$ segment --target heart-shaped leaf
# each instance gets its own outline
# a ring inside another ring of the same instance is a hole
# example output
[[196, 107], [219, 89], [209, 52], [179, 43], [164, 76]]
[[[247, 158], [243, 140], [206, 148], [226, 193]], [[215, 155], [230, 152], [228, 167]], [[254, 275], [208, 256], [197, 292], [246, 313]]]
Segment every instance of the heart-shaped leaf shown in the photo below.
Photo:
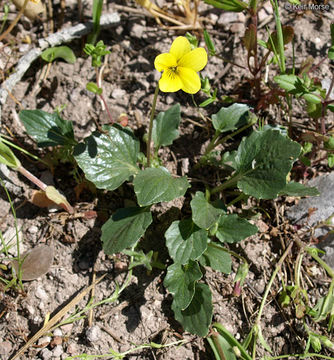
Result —
[[278, 193], [286, 186], [286, 178], [294, 162], [298, 157], [301, 151], [301, 146], [297, 143], [291, 140], [286, 136], [282, 135], [279, 131], [269, 129], [264, 131], [254, 132], [248, 137], [243, 139], [239, 146], [236, 158], [236, 176], [238, 180], [237, 185], [245, 194], [253, 196], [260, 199], [271, 199], [277, 197]]
[[167, 110], [167, 111], [159, 113], [153, 124], [152, 137], [156, 148], [163, 146], [171, 145], [176, 138], [180, 135], [178, 129], [181, 117], [180, 108], [180, 104], [176, 104]]
[[229, 215], [222, 215], [218, 222], [218, 228], [216, 233], [216, 237], [222, 242], [233, 243], [238, 242], [248, 237], [257, 233], [258, 229], [256, 226], [251, 224], [246, 220], [242, 218], [235, 214]]
[[202, 278], [202, 273], [197, 262], [191, 261], [187, 264], [183, 265], [175, 263], [168, 267], [166, 276], [164, 280], [164, 285], [174, 297], [175, 306], [180, 309], [184, 309], [188, 307], [195, 293], [195, 283]]
[[101, 239], [103, 243], [103, 249], [106, 254], [111, 255], [119, 252], [134, 245], [144, 234], [146, 230], [152, 221], [152, 216], [149, 208], [144, 208], [130, 207], [126, 208], [118, 209], [102, 227], [102, 234]]
[[200, 264], [203, 266], [209, 266], [213, 269], [221, 272], [227, 274], [229, 274], [231, 271], [232, 262], [230, 254], [226, 250], [226, 249], [214, 243], [209, 243], [207, 248], [205, 252], [203, 253], [199, 259]]
[[210, 289], [207, 284], [199, 283], [195, 283], [195, 293], [189, 306], [184, 310], [177, 307], [177, 304], [174, 300], [172, 304], [172, 309], [175, 315], [175, 319], [180, 322], [184, 329], [189, 332], [203, 337], [208, 334], [209, 327], [211, 323], [213, 310], [212, 301], [212, 295]]
[[139, 150], [139, 143], [132, 133], [129, 129], [118, 126], [112, 127], [108, 126], [103, 129], [109, 132], [106, 134], [95, 132], [90, 136], [85, 139], [85, 143], [81, 143], [76, 146], [74, 150], [74, 156], [80, 167], [84, 172], [87, 179], [94, 183], [97, 187], [102, 189], [113, 190], [117, 188], [131, 176], [140, 171], [136, 163]]
[[191, 202], [192, 216], [193, 222], [198, 226], [203, 229], [209, 229], [212, 225], [218, 221], [220, 215], [224, 213], [224, 210], [215, 207], [210, 203], [206, 199], [203, 192], [196, 192], [196, 193]]
[[171, 257], [176, 263], [185, 264], [190, 260], [194, 260], [198, 259], [207, 248], [207, 232], [199, 227], [193, 223], [191, 219], [185, 219], [187, 220], [174, 221], [167, 230], [165, 234], [166, 242], [166, 246], [168, 247], [169, 253]]
[[165, 168], [159, 167], [161, 168], [148, 168], [139, 172], [135, 178], [133, 183], [139, 206], [145, 206], [160, 202], [169, 201], [184, 195], [188, 187], [190, 186], [186, 177], [174, 178]]
[[43, 147], [50, 146], [65, 145], [74, 146], [76, 143], [74, 136], [73, 127], [72, 122], [62, 119], [58, 113], [50, 113], [40, 110], [22, 110], [19, 114], [20, 119], [25, 127], [28, 134], [36, 141], [38, 146]]
[[232, 131], [237, 129], [241, 127], [247, 123], [250, 107], [244, 104], [237, 103], [225, 108], [221, 108], [218, 113], [212, 115], [212, 122], [215, 129], [219, 132], [223, 132]]

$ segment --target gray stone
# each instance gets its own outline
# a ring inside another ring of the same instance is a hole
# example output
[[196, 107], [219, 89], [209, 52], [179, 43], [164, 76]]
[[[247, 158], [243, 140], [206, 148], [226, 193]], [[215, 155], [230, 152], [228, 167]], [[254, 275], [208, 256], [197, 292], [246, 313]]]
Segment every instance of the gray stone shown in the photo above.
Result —
[[101, 331], [99, 327], [95, 325], [96, 326], [93, 326], [86, 331], [86, 336], [88, 341], [92, 343], [96, 342], [97, 341], [101, 338]]
[[16, 233], [16, 231], [15, 227], [11, 227], [7, 229], [3, 236], [4, 243], [6, 243], [8, 248], [8, 253], [14, 257], [18, 256], [17, 242], [17, 238], [18, 236], [20, 255], [24, 252], [26, 248], [24, 242], [22, 231], [20, 231], [20, 227], [18, 224], [18, 233]]
[[52, 352], [54, 357], [60, 357], [63, 353], [63, 347], [61, 345], [57, 345], [53, 350]]
[[40, 354], [40, 357], [44, 360], [48, 360], [52, 358], [52, 351], [48, 350], [50, 349], [45, 348], [41, 350], [39, 354]]
[[48, 296], [45, 290], [40, 286], [38, 286], [35, 293], [36, 298], [40, 299], [41, 300], [47, 300], [48, 298]]
[[[300, 200], [298, 204], [292, 207], [287, 213], [287, 217], [291, 220], [293, 224], [303, 224], [307, 223], [308, 225], [313, 226], [319, 222], [324, 221], [334, 214], [334, 173], [330, 173], [330, 174], [318, 177], [308, 182], [308, 186], [317, 188], [320, 193], [319, 196], [304, 198]], [[324, 235], [329, 231], [323, 228], [318, 228], [315, 232], [315, 236]], [[309, 208], [317, 208], [314, 210], [309, 217]]]
[[45, 336], [41, 337], [38, 341], [38, 345], [41, 346], [41, 345], [48, 346], [51, 340], [51, 337], [49, 336]]
[[0, 164], [0, 177], [3, 181], [4, 185], [10, 193], [12, 193], [17, 196], [21, 195], [23, 191], [21, 187], [15, 184], [13, 181], [14, 175], [13, 177], [13, 172], [12, 172], [8, 169], [6, 165], [2, 164]]
[[[298, 204], [294, 206], [287, 212], [287, 216], [293, 224], [297, 224], [301, 225], [306, 224], [310, 226], [314, 226], [320, 222], [323, 222], [329, 219], [334, 213], [334, 173], [330, 173], [330, 174], [318, 177], [308, 182], [308, 186], [316, 187], [320, 193], [320, 196], [301, 199]], [[318, 247], [325, 251], [326, 253], [322, 259], [334, 269], [334, 234], [329, 234], [329, 231], [333, 229], [329, 226], [321, 226], [316, 228], [314, 233], [315, 237], [318, 237], [320, 241]], [[309, 217], [309, 209], [316, 209], [311, 211]], [[333, 218], [330, 224], [333, 225]]]

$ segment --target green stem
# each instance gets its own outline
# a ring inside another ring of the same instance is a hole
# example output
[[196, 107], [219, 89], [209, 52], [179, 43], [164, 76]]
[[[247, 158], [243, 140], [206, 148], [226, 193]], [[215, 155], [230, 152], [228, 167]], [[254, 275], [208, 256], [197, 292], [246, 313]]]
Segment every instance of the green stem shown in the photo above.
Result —
[[232, 177], [231, 178], [220, 185], [211, 190], [211, 195], [216, 194], [214, 193], [220, 192], [225, 189], [229, 187], [231, 187], [235, 185], [238, 181], [241, 176], [240, 174], [239, 174]]
[[327, 265], [327, 263], [322, 260], [317, 254], [315, 249], [313, 248], [305, 247], [305, 251], [325, 269], [330, 277], [334, 280], [334, 272], [331, 267]]
[[16, 171], [20, 172], [20, 173], [32, 182], [42, 190], [45, 191], [47, 187], [48, 186], [31, 173], [22, 166], [18, 166], [20, 167], [16, 168]]
[[151, 150], [152, 134], [153, 123], [155, 112], [158, 94], [159, 92], [159, 85], [157, 85], [155, 91], [152, 106], [150, 117], [149, 129], [148, 133], [147, 146], [147, 167], [150, 167]]
[[210, 152], [213, 150], [216, 145], [215, 146], [215, 142], [218, 138], [220, 134], [217, 130], [214, 136], [208, 145], [207, 149], [205, 151], [203, 156], [205, 156]]
[[215, 145], [216, 146], [217, 146], [224, 143], [224, 142], [245, 130], [250, 127], [256, 122], [252, 121], [251, 122], [243, 126], [242, 127], [231, 134], [227, 135], [218, 141]]
[[[293, 245], [293, 242], [291, 242], [285, 251], [277, 264], [273, 273], [267, 286], [261, 302], [257, 317], [256, 318], [255, 323], [251, 331], [254, 331], [254, 327], [256, 327], [260, 328], [260, 320], [262, 316], [262, 313], [264, 308], [270, 291], [273, 283], [285, 259], [289, 253]], [[255, 359], [255, 355], [256, 341], [254, 342], [253, 355], [253, 359]]]
[[279, 49], [278, 49], [280, 61], [279, 64], [281, 74], [285, 74], [286, 70], [285, 58], [284, 51], [284, 43], [282, 27], [279, 14], [279, 10], [277, 0], [275, 0], [274, 4], [272, 0], [272, 5], [274, 10], [274, 14], [275, 18], [278, 43], [278, 45]]
[[219, 136], [221, 134], [216, 132], [216, 133], [211, 141], [208, 146], [204, 154], [204, 156], [208, 154], [211, 151], [217, 146], [224, 143], [224, 142], [238, 134], [248, 128], [254, 124], [254, 121], [251, 121], [251, 122], [243, 126], [239, 129], [235, 131], [231, 134], [227, 135], [218, 141], [216, 143], [216, 141]]

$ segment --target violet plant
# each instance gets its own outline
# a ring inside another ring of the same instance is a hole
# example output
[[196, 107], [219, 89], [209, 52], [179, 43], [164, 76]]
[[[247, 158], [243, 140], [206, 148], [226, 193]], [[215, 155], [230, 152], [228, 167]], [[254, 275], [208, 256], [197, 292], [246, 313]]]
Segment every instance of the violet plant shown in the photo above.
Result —
[[[68, 146], [72, 148], [74, 158], [88, 180], [100, 189], [114, 191], [127, 181], [132, 187], [138, 205], [119, 209], [103, 224], [101, 240], [105, 254], [111, 255], [122, 252], [132, 255], [137, 265], [142, 264], [150, 270], [153, 266], [161, 269], [167, 267], [164, 285], [173, 296], [172, 308], [176, 318], [186, 331], [202, 336], [207, 336], [212, 319], [213, 311], [211, 291], [205, 280], [205, 266], [226, 274], [231, 273], [232, 255], [240, 261], [240, 267], [235, 280], [235, 293], [239, 295], [249, 267], [243, 258], [229, 249], [228, 244], [236, 243], [257, 233], [257, 227], [246, 219], [230, 211], [229, 206], [249, 197], [260, 199], [272, 199], [284, 194], [299, 196], [316, 195], [318, 190], [293, 182], [287, 182], [287, 178], [294, 163], [302, 152], [301, 146], [289, 138], [286, 131], [268, 126], [256, 127], [257, 119], [249, 105], [235, 103], [228, 107], [223, 107], [211, 117], [215, 133], [205, 153], [195, 166], [199, 168], [214, 164], [218, 168], [224, 168], [226, 176], [224, 181], [211, 186], [205, 183], [195, 186], [188, 177], [171, 174], [163, 165], [157, 154], [161, 147], [171, 146], [178, 137], [181, 118], [181, 104], [175, 104], [165, 111], [156, 115], [155, 110], [159, 92], [174, 92], [181, 90], [192, 95], [200, 90], [201, 84], [198, 72], [207, 64], [207, 54], [203, 48], [192, 49], [187, 37], [177, 37], [172, 44], [169, 53], [159, 54], [155, 60], [155, 68], [163, 73], [155, 92], [150, 119], [146, 144], [147, 156], [140, 152], [140, 142], [130, 128], [115, 124], [103, 126], [101, 131], [95, 131], [78, 144], [74, 137], [71, 122], [40, 110], [23, 110], [19, 115], [28, 133], [37, 141], [39, 146]], [[191, 197], [190, 206], [191, 214], [171, 223], [164, 235], [166, 245], [171, 261], [163, 264], [149, 251], [146, 255], [141, 247], [141, 240], [153, 222], [152, 211], [154, 204], [171, 201], [182, 196]], [[237, 150], [230, 152], [217, 150], [218, 146], [247, 128], [254, 130], [241, 141]], [[224, 202], [226, 191], [233, 191], [234, 197], [229, 203]]]

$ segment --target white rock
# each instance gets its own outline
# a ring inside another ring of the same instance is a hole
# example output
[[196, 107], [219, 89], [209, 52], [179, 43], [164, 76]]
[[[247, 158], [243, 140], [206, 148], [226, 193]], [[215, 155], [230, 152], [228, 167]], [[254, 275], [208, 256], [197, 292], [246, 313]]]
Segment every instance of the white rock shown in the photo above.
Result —
[[59, 337], [63, 336], [63, 333], [61, 329], [60, 328], [56, 328], [53, 332], [53, 336], [59, 336]]
[[92, 343], [96, 342], [97, 341], [101, 338], [101, 331], [99, 327], [95, 325], [96, 326], [93, 326], [86, 331], [86, 336], [88, 341]]
[[43, 300], [47, 300], [48, 298], [48, 296], [44, 289], [40, 286], [38, 286], [35, 293], [35, 296], [39, 299]]
[[45, 336], [41, 337], [38, 341], [38, 345], [45, 345], [46, 343], [46, 347], [51, 341], [51, 337], [47, 336]]
[[20, 254], [22, 254], [25, 250], [26, 249], [23, 243], [23, 236], [22, 232], [18, 230], [17, 234], [16, 231], [15, 227], [10, 227], [3, 235], [3, 239], [9, 248], [8, 251], [11, 256], [16, 257], [18, 256], [17, 245], [17, 236], [19, 240]]
[[50, 349], [45, 348], [41, 350], [39, 354], [40, 354], [40, 357], [44, 360], [48, 360], [52, 358], [52, 351], [48, 350]]
[[39, 230], [39, 228], [37, 226], [33, 225], [30, 227], [29, 226], [28, 232], [31, 234], [36, 234]]
[[126, 94], [126, 91], [122, 89], [116, 88], [112, 91], [112, 92], [111, 96], [115, 99], [119, 99], [123, 98]]
[[63, 347], [61, 345], [57, 345], [53, 350], [52, 352], [54, 357], [60, 357], [63, 353]]

